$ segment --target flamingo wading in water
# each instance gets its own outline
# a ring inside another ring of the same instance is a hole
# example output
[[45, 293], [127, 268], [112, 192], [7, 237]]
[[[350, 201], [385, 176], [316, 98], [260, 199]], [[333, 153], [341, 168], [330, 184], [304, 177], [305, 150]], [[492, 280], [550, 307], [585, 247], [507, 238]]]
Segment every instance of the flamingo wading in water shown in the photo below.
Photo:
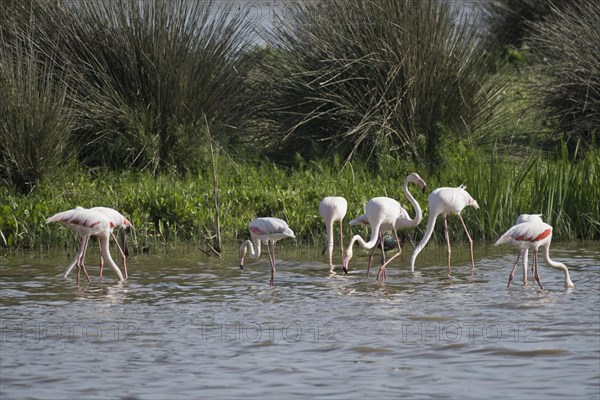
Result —
[[[528, 245], [520, 245], [519, 248], [519, 252], [511, 273], [512, 278], [509, 278], [509, 282], [507, 287], [509, 287], [511, 282], [514, 277], [514, 272], [520, 257], [522, 261], [523, 279], [523, 284], [526, 285], [528, 284], [527, 277]], [[540, 214], [520, 214], [516, 220], [516, 225], [524, 222], [543, 222]]]
[[294, 232], [291, 230], [286, 222], [278, 218], [266, 217], [253, 219], [249, 224], [249, 228], [251, 239], [243, 242], [240, 248], [240, 268], [243, 270], [244, 259], [248, 250], [250, 259], [259, 259], [261, 252], [261, 241], [267, 245], [267, 249], [269, 256], [271, 268], [271, 275], [270, 286], [274, 286], [274, 275], [276, 270], [275, 265], [275, 245], [277, 241], [288, 237], [295, 238]]
[[[498, 239], [495, 246], [505, 243], [513, 243], [521, 248], [528, 247], [533, 247], [534, 253], [532, 264], [532, 269], [534, 277], [542, 290], [543, 288], [539, 277], [538, 266], [538, 251], [539, 247], [543, 247], [543, 255], [547, 264], [564, 272], [565, 280], [565, 287], [570, 289], [574, 287], [569, 275], [568, 268], [562, 263], [551, 260], [549, 256], [549, 249], [552, 237], [553, 227], [541, 221], [532, 220], [534, 221], [520, 223], [512, 227]], [[509, 285], [514, 277], [514, 266], [507, 284]]]
[[357, 223], [371, 226], [371, 236], [369, 241], [365, 242], [360, 235], [353, 236], [347, 249], [345, 257], [343, 259], [343, 269], [346, 274], [348, 271], [349, 262], [353, 255], [353, 248], [354, 242], [358, 242], [363, 248], [368, 249], [374, 248], [380, 238], [380, 232], [384, 230], [392, 230], [398, 245], [399, 252], [382, 265], [378, 273], [378, 277], [385, 277], [385, 268], [393, 259], [401, 254], [400, 240], [397, 235], [396, 229], [400, 227], [410, 227], [417, 226], [420, 222], [422, 218], [422, 212], [418, 203], [411, 194], [408, 189], [408, 182], [417, 183], [424, 190], [426, 183], [417, 173], [410, 173], [404, 181], [403, 190], [408, 199], [415, 209], [416, 214], [414, 219], [409, 218], [407, 211], [395, 200], [385, 197], [377, 197], [369, 200], [365, 207], [366, 213], [353, 220]]
[[479, 210], [478, 204], [465, 189], [466, 187], [462, 185], [460, 187], [454, 188], [444, 187], [436, 189], [428, 195], [429, 213], [428, 224], [424, 236], [415, 249], [410, 260], [410, 270], [414, 273], [414, 265], [416, 258], [431, 238], [437, 217], [441, 214], [443, 215], [445, 236], [447, 244], [448, 264], [448, 273], [450, 276], [451, 270], [450, 262], [451, 258], [451, 250], [448, 230], [447, 215], [451, 213], [457, 214], [461, 222], [470, 243], [470, 249], [472, 270], [474, 265], [473, 242], [461, 215], [462, 210], [468, 206], [472, 206]]
[[[116, 210], [106, 207], [94, 207], [89, 209], [91, 210], [100, 211], [108, 217], [111, 223], [111, 234], [114, 239], [118, 249], [122, 257], [124, 272], [124, 278], [127, 279], [128, 275], [126, 261], [126, 256], [123, 250], [119, 244], [119, 242], [113, 231], [114, 228], [121, 229], [122, 232], [131, 225], [128, 219]], [[102, 278], [103, 273], [104, 261], [103, 257], [101, 255], [100, 262], [100, 277]], [[64, 275], [66, 277], [70, 273], [71, 269], [76, 265], [72, 262], [67, 269]], [[81, 207], [76, 207], [76, 209], [84, 209]], [[85, 251], [83, 256], [85, 259]], [[87, 241], [85, 247], [87, 248]]]
[[80, 208], [70, 210], [58, 213], [47, 219], [45, 223], [57, 222], [61, 223], [73, 230], [80, 236], [80, 244], [78, 252], [72, 263], [66, 270], [65, 277], [75, 264], [78, 268], [77, 283], [79, 283], [80, 270], [83, 270], [89, 282], [91, 281], [84, 267], [84, 256], [88, 240], [90, 236], [97, 236], [100, 240], [100, 247], [102, 255], [116, 274], [121, 282], [124, 280], [123, 275], [111, 257], [109, 249], [109, 239], [112, 229], [110, 220], [105, 214], [100, 211]]
[[347, 211], [347, 202], [345, 198], [341, 197], [333, 197], [329, 196], [322, 199], [319, 206], [319, 211], [324, 220], [326, 225], [327, 243], [329, 266], [329, 272], [334, 274], [334, 268], [332, 260], [334, 244], [333, 233], [334, 222], [339, 220], [340, 249], [342, 260], [344, 256], [343, 245], [342, 223]]

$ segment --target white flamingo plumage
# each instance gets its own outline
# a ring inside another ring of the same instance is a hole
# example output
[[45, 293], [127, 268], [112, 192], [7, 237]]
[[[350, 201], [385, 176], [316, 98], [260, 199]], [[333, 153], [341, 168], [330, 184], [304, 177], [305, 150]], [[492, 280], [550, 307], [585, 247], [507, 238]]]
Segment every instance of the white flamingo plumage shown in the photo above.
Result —
[[[80, 244], [78, 252], [72, 264], [78, 267], [77, 281], [79, 284], [79, 277], [82, 268], [89, 282], [91, 281], [87, 273], [83, 264], [84, 255], [88, 240], [90, 236], [95, 236], [99, 237], [101, 246], [101, 253], [118, 277], [120, 281], [124, 280], [123, 275], [111, 257], [109, 249], [109, 239], [112, 227], [110, 219], [105, 214], [100, 211], [80, 208], [70, 210], [58, 213], [47, 219], [45, 223], [57, 222], [61, 223], [73, 230], [80, 236]], [[70, 264], [64, 276], [66, 277], [72, 267]]]
[[345, 198], [341, 197], [328, 196], [322, 199], [319, 206], [319, 211], [326, 224], [327, 244], [329, 267], [329, 272], [334, 274], [334, 268], [332, 259], [334, 246], [333, 231], [334, 222], [339, 220], [340, 249], [342, 260], [344, 256], [343, 245], [342, 222], [347, 212], [347, 202]]
[[[520, 250], [512, 270], [511, 273], [512, 278], [509, 278], [509, 282], [508, 286], [510, 286], [510, 282], [514, 277], [514, 273], [519, 257], [522, 261], [523, 279], [523, 284], [526, 285], [528, 284], [527, 277], [528, 248], [529, 247], [525, 245], [521, 245], [519, 250]], [[522, 214], [517, 217], [515, 224], [519, 224], [525, 222], [543, 222], [542, 217], [541, 219], [542, 214]]]
[[428, 209], [429, 215], [428, 224], [424, 236], [415, 249], [410, 260], [410, 270], [414, 273], [414, 265], [416, 258], [431, 238], [437, 217], [442, 214], [444, 221], [444, 231], [447, 244], [448, 264], [448, 273], [450, 276], [451, 270], [450, 262], [451, 258], [451, 250], [448, 230], [447, 219], [447, 214], [457, 214], [462, 224], [470, 244], [471, 264], [474, 270], [474, 265], [473, 242], [461, 215], [462, 210], [468, 206], [472, 206], [479, 210], [479, 205], [465, 189], [466, 187], [462, 185], [456, 188], [445, 187], [439, 188], [430, 193], [428, 197]]
[[[552, 237], [553, 229], [549, 224], [535, 220], [528, 222], [524, 222], [513, 226], [499, 238], [496, 244], [511, 243], [516, 245], [521, 248], [526, 247], [533, 247], [534, 253], [532, 264], [532, 269], [534, 277], [538, 284], [543, 289], [539, 276], [538, 265], [538, 251], [539, 247], [543, 247], [543, 252], [544, 258], [547, 264], [555, 268], [560, 269], [564, 272], [566, 289], [575, 287], [570, 278], [568, 268], [562, 263], [551, 260], [549, 256], [549, 249]], [[509, 277], [509, 286], [514, 276], [514, 266]]]
[[[119, 244], [114, 232], [114, 228], [121, 229], [126, 229], [131, 225], [128, 219], [116, 210], [106, 207], [94, 207], [89, 209], [101, 212], [107, 216], [111, 223], [111, 228], [110, 232], [122, 257], [125, 280], [128, 276], [125, 253]], [[104, 260], [101, 254], [100, 263], [100, 277], [102, 278], [103, 274]], [[76, 263], [76, 259], [68, 267], [64, 275], [66, 277], [69, 273]], [[81, 207], [76, 207], [76, 210], [84, 208]], [[88, 243], [86, 241], [85, 248], [87, 248]], [[83, 256], [85, 258], [85, 250]]]
[[275, 245], [277, 241], [286, 238], [295, 238], [294, 232], [291, 230], [286, 222], [278, 218], [266, 217], [253, 219], [249, 224], [249, 228], [251, 239], [243, 242], [240, 248], [240, 268], [243, 270], [244, 259], [249, 249], [249, 258], [256, 259], [260, 257], [261, 251], [261, 241], [267, 245], [271, 268], [271, 275], [270, 286], [274, 286], [274, 275], [276, 270], [275, 265]]
[[368, 201], [365, 207], [365, 213], [352, 221], [351, 224], [361, 224], [371, 226], [371, 236], [369, 241], [365, 242], [360, 235], [353, 236], [347, 249], [346, 254], [343, 260], [343, 269], [346, 274], [348, 271], [348, 264], [353, 255], [353, 248], [354, 242], [358, 242], [363, 248], [368, 249], [374, 248], [380, 238], [380, 232], [387, 230], [392, 230], [398, 244], [399, 252], [381, 265], [378, 275], [385, 278], [385, 268], [392, 260], [401, 254], [400, 242], [396, 230], [401, 227], [407, 228], [417, 226], [420, 222], [422, 218], [422, 211], [418, 203], [411, 194], [408, 189], [408, 184], [412, 182], [418, 184], [423, 190], [426, 186], [425, 182], [417, 173], [410, 173], [404, 181], [403, 190], [408, 199], [415, 209], [415, 218], [411, 219], [407, 212], [396, 200], [386, 197], [377, 197]]

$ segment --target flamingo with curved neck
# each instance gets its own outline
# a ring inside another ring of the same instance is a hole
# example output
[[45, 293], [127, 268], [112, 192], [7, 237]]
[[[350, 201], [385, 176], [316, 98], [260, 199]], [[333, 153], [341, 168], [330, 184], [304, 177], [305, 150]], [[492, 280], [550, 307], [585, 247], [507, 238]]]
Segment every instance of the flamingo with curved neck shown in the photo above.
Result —
[[[532, 269], [534, 277], [538, 284], [543, 289], [539, 276], [538, 267], [538, 251], [539, 247], [543, 247], [543, 256], [547, 264], [563, 271], [565, 278], [565, 287], [570, 288], [574, 287], [569, 275], [568, 268], [562, 263], [550, 259], [549, 254], [549, 249], [552, 237], [553, 227], [540, 221], [534, 220], [535, 221], [525, 222], [515, 225], [500, 237], [496, 243], [498, 245], [505, 243], [512, 243], [519, 246], [521, 249], [525, 247], [533, 247], [534, 253], [532, 264]], [[509, 277], [509, 285], [513, 278], [514, 266]]]
[[340, 247], [342, 260], [344, 256], [343, 245], [342, 222], [347, 212], [347, 202], [345, 198], [341, 197], [328, 196], [322, 199], [319, 206], [319, 210], [321, 215], [325, 221], [326, 225], [327, 243], [329, 266], [329, 272], [333, 274], [335, 273], [332, 259], [333, 257], [333, 249], [334, 245], [333, 232], [334, 222], [339, 220]]
[[444, 228], [447, 245], [448, 263], [448, 275], [452, 274], [450, 265], [451, 255], [451, 251], [447, 220], [447, 214], [457, 214], [462, 224], [470, 244], [471, 264], [473, 271], [474, 266], [473, 241], [468, 231], [461, 214], [462, 210], [468, 206], [472, 206], [479, 210], [479, 205], [465, 189], [466, 187], [462, 185], [456, 188], [444, 187], [436, 189], [428, 195], [429, 215], [428, 224], [423, 237], [415, 249], [410, 260], [410, 270], [414, 273], [414, 266], [417, 255], [421, 252], [430, 239], [438, 216], [442, 214], [444, 221]]
[[270, 286], [274, 286], [275, 264], [275, 245], [277, 241], [288, 237], [295, 238], [294, 232], [291, 230], [286, 222], [278, 218], [267, 217], [256, 218], [249, 223], [249, 229], [251, 236], [251, 240], [247, 240], [243, 242], [240, 248], [240, 268], [243, 270], [244, 259], [248, 250], [250, 251], [249, 258], [256, 259], [260, 256], [261, 250], [261, 241], [266, 242], [271, 268], [271, 275]]
[[415, 209], [415, 218], [410, 218], [407, 211], [395, 200], [387, 197], [377, 197], [368, 201], [365, 207], [366, 213], [353, 220], [350, 224], [361, 224], [371, 226], [371, 237], [367, 243], [360, 235], [353, 236], [347, 249], [343, 261], [342, 268], [346, 274], [348, 271], [348, 264], [353, 255], [353, 247], [355, 242], [358, 242], [363, 248], [368, 249], [374, 248], [380, 238], [382, 231], [388, 230], [392, 230], [399, 248], [399, 252], [382, 265], [378, 273], [378, 279], [381, 275], [385, 279], [385, 267], [395, 258], [401, 254], [400, 242], [396, 232], [398, 228], [405, 228], [417, 226], [422, 219], [422, 211], [417, 201], [408, 190], [408, 184], [412, 182], [418, 184], [423, 191], [426, 186], [425, 182], [417, 173], [410, 173], [404, 181], [403, 190], [406, 196]]

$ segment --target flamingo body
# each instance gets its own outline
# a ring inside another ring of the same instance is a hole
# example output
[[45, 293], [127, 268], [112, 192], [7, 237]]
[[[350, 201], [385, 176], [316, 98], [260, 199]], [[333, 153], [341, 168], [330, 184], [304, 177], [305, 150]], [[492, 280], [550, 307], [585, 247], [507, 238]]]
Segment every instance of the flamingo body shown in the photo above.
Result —
[[[551, 242], [553, 230], [552, 226], [543, 222], [534, 219], [529, 222], [523, 222], [515, 225], [508, 230], [500, 237], [496, 243], [498, 245], [506, 243], [510, 243], [519, 246], [520, 248], [531, 247], [534, 249], [534, 256], [532, 264], [532, 268], [534, 273], [534, 277], [543, 290], [543, 287], [539, 278], [538, 265], [538, 250], [541, 246], [544, 250], [543, 255], [547, 264], [555, 268], [560, 269], [564, 272], [565, 278], [565, 287], [570, 288], [574, 287], [569, 275], [568, 268], [562, 263], [551, 260], [549, 256], [549, 247]], [[509, 286], [512, 279], [509, 276]]]
[[472, 270], [474, 265], [473, 242], [462, 218], [461, 213], [465, 207], [472, 206], [479, 210], [479, 205], [465, 189], [465, 186], [462, 185], [456, 188], [444, 187], [432, 191], [428, 197], [429, 213], [428, 224], [424, 236], [415, 249], [410, 260], [410, 270], [414, 273], [414, 265], [416, 258], [431, 238], [437, 217], [441, 214], [444, 219], [444, 227], [447, 244], [448, 254], [448, 274], [451, 273], [450, 261], [451, 251], [447, 222], [447, 214], [457, 214], [467, 235], [470, 245]]
[[319, 206], [319, 211], [326, 224], [327, 243], [329, 266], [329, 272], [334, 273], [334, 268], [332, 260], [334, 244], [333, 235], [333, 228], [334, 222], [339, 221], [340, 243], [341, 255], [343, 260], [344, 255], [343, 250], [343, 244], [342, 221], [346, 214], [348, 205], [346, 199], [342, 197], [337, 197], [329, 196], [322, 199]]
[[240, 268], [243, 270], [244, 259], [248, 250], [250, 259], [259, 259], [261, 252], [261, 242], [264, 242], [267, 246], [271, 267], [271, 278], [270, 285], [274, 286], [275, 262], [275, 243], [280, 240], [288, 237], [295, 238], [294, 232], [291, 230], [286, 222], [278, 218], [267, 217], [253, 219], [249, 224], [249, 228], [251, 239], [243, 242], [240, 248]]
[[95, 210], [85, 209], [78, 207], [78, 208], [58, 213], [47, 219], [45, 223], [58, 222], [66, 226], [76, 232], [80, 238], [80, 244], [78, 253], [74, 261], [68, 268], [64, 276], [66, 277], [76, 263], [78, 267], [78, 282], [79, 280], [79, 272], [82, 268], [89, 282], [90, 279], [83, 265], [83, 259], [88, 240], [90, 236], [96, 236], [100, 239], [102, 256], [108, 261], [109, 265], [117, 275], [120, 281], [124, 280], [121, 272], [112, 259], [109, 249], [108, 241], [112, 228], [110, 219], [102, 212]]

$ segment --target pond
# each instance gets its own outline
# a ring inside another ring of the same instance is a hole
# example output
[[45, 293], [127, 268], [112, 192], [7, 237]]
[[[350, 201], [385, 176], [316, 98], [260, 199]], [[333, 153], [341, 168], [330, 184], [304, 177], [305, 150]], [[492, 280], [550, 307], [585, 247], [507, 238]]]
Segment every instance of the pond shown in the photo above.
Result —
[[227, 398], [402, 398], [481, 399], [600, 398], [600, 254], [597, 242], [553, 243], [551, 257], [568, 265], [575, 288], [565, 290], [563, 273], [539, 262], [543, 291], [532, 281], [524, 287], [519, 269], [509, 290], [505, 286], [517, 253], [514, 249], [476, 244], [476, 270], [471, 272], [467, 248], [453, 247], [453, 276], [447, 276], [445, 248], [428, 245], [418, 258], [414, 274], [407, 269], [411, 246], [389, 266], [385, 282], [365, 276], [367, 254], [356, 250], [347, 276], [342, 275], [337, 253], [337, 275], [330, 275], [321, 249], [296, 247], [282, 242], [278, 245], [275, 287], [269, 287], [268, 256], [246, 261], [243, 273], [239, 268], [236, 247], [228, 249], [221, 260], [205, 256], [195, 247], [169, 252], [131, 256], [128, 260], [129, 280], [120, 284], [108, 268], [102, 281], [98, 276], [98, 252], [89, 251], [86, 263], [93, 282], [76, 284], [74, 272], [67, 278], [61, 277], [70, 257], [65, 253], [31, 253], [1, 257], [0, 274], [0, 398], [89, 399], [122, 398], [132, 399]]

